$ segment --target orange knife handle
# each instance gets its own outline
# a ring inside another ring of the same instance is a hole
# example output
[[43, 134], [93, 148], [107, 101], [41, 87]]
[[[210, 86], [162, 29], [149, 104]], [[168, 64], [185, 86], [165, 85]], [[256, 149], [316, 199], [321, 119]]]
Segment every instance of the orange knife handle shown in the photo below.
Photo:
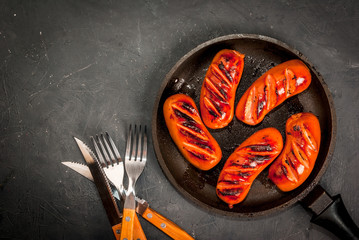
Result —
[[147, 240], [147, 239], [141, 225], [139, 220], [137, 214], [135, 214], [134, 221], [133, 236], [135, 240]]
[[151, 223], [159, 229], [175, 240], [194, 240], [194, 238], [192, 237], [186, 232], [177, 225], [152, 209], [148, 207], [144, 212], [142, 215], [145, 219]]
[[122, 225], [121, 237], [120, 238], [121, 240], [125, 239], [132, 240], [133, 238], [134, 222], [135, 214], [135, 210], [133, 209], [128, 209], [124, 208], [123, 212]]
[[122, 225], [120, 222], [119, 224], [112, 226], [112, 229], [115, 236], [116, 240], [119, 240], [120, 238], [121, 231], [122, 227]]
[[[133, 235], [134, 239], [139, 240], [147, 240], [147, 239], [140, 223], [138, 218], [136, 214], [135, 213], [134, 222], [134, 226]], [[120, 223], [111, 227], [114, 233], [116, 240], [120, 240], [121, 233], [122, 227], [122, 223]]]

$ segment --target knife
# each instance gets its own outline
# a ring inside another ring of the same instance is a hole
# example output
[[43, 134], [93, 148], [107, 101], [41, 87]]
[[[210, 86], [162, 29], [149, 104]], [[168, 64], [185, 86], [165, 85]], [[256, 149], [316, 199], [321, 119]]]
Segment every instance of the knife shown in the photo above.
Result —
[[[99, 164], [96, 156], [88, 146], [83, 142], [77, 138], [75, 138], [77, 144], [88, 166], [86, 170], [91, 176], [96, 186], [107, 215], [111, 225], [114, 234], [116, 239], [120, 239], [121, 229], [122, 215], [119, 210], [113, 195], [112, 196], [112, 191], [108, 181], [102, 168]], [[134, 235], [135, 239], [139, 239], [144, 240], [146, 239], [142, 228], [138, 221], [135, 221], [134, 231]], [[81, 166], [86, 167], [85, 164]]]
[[[178, 240], [195, 240], [191, 236], [177, 225], [149, 207], [149, 205], [147, 201], [138, 197], [135, 197], [136, 203], [136, 212], [152, 224], [165, 233], [173, 239]], [[79, 163], [69, 162], [61, 162], [65, 165], [76, 172], [90, 180], [93, 181], [93, 177], [89, 168], [85, 165]], [[121, 197], [115, 187], [111, 186], [112, 191], [114, 196], [119, 199]]]

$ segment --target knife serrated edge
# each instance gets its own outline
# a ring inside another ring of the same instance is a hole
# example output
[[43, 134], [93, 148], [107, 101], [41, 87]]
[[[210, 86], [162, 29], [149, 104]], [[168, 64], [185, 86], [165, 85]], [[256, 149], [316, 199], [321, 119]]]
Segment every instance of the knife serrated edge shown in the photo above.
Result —
[[[193, 240], [193, 238], [186, 232], [177, 225], [171, 221], [155, 211], [149, 207], [149, 205], [147, 201], [138, 197], [135, 197], [136, 203], [136, 212], [159, 229], [175, 240]], [[89, 168], [85, 165], [80, 163], [70, 162], [61, 162], [65, 165], [76, 172], [90, 180], [92, 180], [92, 176]], [[117, 192], [117, 190], [112, 185], [112, 190]]]
[[70, 162], [60, 162], [71, 169], [76, 171], [77, 172], [81, 175], [92, 181], [94, 181], [90, 171], [89, 170], [88, 166], [85, 165], [80, 163]]
[[89, 171], [91, 174], [98, 191], [109, 220], [112, 227], [121, 224], [122, 220], [122, 215], [119, 210], [117, 206], [116, 202], [114, 198], [109, 184], [102, 168], [99, 164], [96, 156], [88, 146], [82, 141], [75, 137], [75, 140], [88, 166]]
[[[81, 163], [67, 161], [65, 162], [60, 162], [64, 165], [68, 167], [72, 170], [78, 173], [89, 180], [91, 180], [93, 183], [93, 178], [89, 169], [88, 166], [85, 165]], [[110, 187], [113, 195], [116, 199], [121, 200], [121, 198], [118, 191], [114, 185], [110, 182]]]
[[[92, 181], [93, 181], [93, 178], [90, 171], [89, 167], [81, 163], [73, 162], [60, 162], [76, 172], [88, 179]], [[149, 206], [148, 202], [147, 201], [136, 196], [135, 199], [136, 203], [137, 201], [138, 206], [136, 206], [136, 212], [142, 215], [144, 212]], [[115, 186], [114, 187], [112, 183], [109, 183], [109, 184], [114, 196], [118, 199], [120, 200], [120, 197], [118, 192]], [[121, 195], [121, 198], [125, 196]]]
[[[92, 180], [94, 183], [94, 180], [89, 167], [85, 165], [80, 163], [68, 162], [63, 162], [61, 163], [75, 171], [88, 179]], [[116, 188], [116, 187], [109, 183], [103, 170], [96, 158], [96, 157], [90, 148], [84, 143], [82, 143], [90, 156], [92, 153], [92, 159], [94, 159], [97, 164], [98, 170], [102, 173], [101, 175], [105, 178], [107, 185], [107, 189], [108, 191], [110, 187], [112, 191], [114, 193], [109, 192], [114, 202], [114, 196], [118, 199], [120, 199], [120, 197]], [[136, 215], [134, 222], [134, 227], [136, 230], [134, 234], [135, 239], [143, 240], [147, 239], [145, 234], [137, 217]], [[120, 238], [121, 231], [122, 227], [122, 215], [123, 214], [119, 213], [121, 217], [118, 224], [112, 225], [111, 221], [109, 216], [108, 216], [110, 223], [111, 223], [113, 232], [117, 240]], [[116, 203], [115, 202], [118, 213], [119, 212], [118, 208]], [[107, 210], [105, 207], [106, 212], [107, 214]], [[80, 150], [82, 150], [81, 147]]]
[[[84, 156], [85, 161], [87, 162], [87, 167], [86, 165], [82, 165], [85, 167], [89, 170], [87, 174], [88, 175], [91, 177], [93, 182], [94, 180], [93, 175], [91, 169], [90, 170], [90, 165], [95, 165], [97, 170], [99, 170], [99, 176], [104, 180], [105, 184], [106, 187], [110, 194], [111, 198], [115, 204], [116, 209], [117, 207], [118, 212], [122, 218], [122, 214], [119, 211], [113, 195], [112, 192], [109, 181], [108, 180], [104, 172], [102, 167], [99, 163], [96, 156], [89, 146], [79, 139], [75, 137], [74, 138], [79, 146], [79, 147], [81, 151]], [[90, 159], [85, 157], [87, 153], [90, 155]], [[83, 147], [87, 152], [84, 152], [82, 148], [80, 146], [82, 145]], [[82, 168], [82, 170], [83, 172], [85, 168]]]

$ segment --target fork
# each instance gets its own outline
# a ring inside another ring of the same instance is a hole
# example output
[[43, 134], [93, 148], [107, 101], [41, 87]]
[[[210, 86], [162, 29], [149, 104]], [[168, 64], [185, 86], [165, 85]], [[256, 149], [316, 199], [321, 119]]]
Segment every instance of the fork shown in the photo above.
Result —
[[142, 134], [141, 124], [137, 134], [137, 127], [135, 124], [134, 131], [134, 139], [132, 139], [132, 127], [130, 124], [129, 132], [126, 145], [125, 164], [125, 168], [128, 178], [128, 188], [126, 192], [126, 196], [124, 206], [122, 224], [121, 240], [132, 240], [133, 238], [135, 210], [135, 185], [138, 178], [141, 174], [145, 166], [147, 159], [147, 139], [146, 126], [144, 126], [144, 130]]
[[105, 134], [96, 135], [96, 140], [92, 136], [90, 137], [95, 148], [98, 158], [103, 169], [107, 177], [110, 181], [116, 188], [120, 196], [123, 195], [124, 191], [123, 183], [124, 169], [123, 162], [119, 152], [114, 142], [110, 136], [106, 131]]
[[[98, 159], [99, 163], [102, 167], [104, 171], [106, 176], [108, 179], [116, 189], [120, 196], [122, 200], [125, 194], [125, 190], [123, 184], [124, 168], [122, 159], [118, 150], [113, 140], [106, 131], [105, 134], [101, 133], [98, 135], [96, 135], [96, 139], [92, 136], [90, 137], [95, 149]], [[134, 230], [135, 228], [134, 235], [135, 239], [146, 240], [146, 236], [145, 235], [138, 219], [137, 215], [135, 213], [134, 220]]]

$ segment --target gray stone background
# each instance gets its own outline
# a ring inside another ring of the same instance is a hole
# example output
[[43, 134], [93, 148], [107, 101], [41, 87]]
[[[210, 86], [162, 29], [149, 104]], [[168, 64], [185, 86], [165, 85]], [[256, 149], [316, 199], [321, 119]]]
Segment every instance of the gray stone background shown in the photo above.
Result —
[[[112, 239], [113, 235], [95, 185], [60, 164], [61, 161], [84, 162], [71, 136], [85, 139], [89, 136], [105, 130], [109, 131], [123, 152], [127, 127], [131, 121], [141, 122], [150, 126], [153, 104], [164, 76], [181, 57], [196, 46], [208, 40], [228, 34], [249, 33], [265, 35], [282, 41], [302, 52], [323, 76], [334, 98], [338, 124], [336, 150], [329, 167], [320, 182], [332, 195], [340, 193], [354, 221], [359, 224], [358, 200], [359, 196], [357, 174], [359, 167], [359, 53], [358, 49], [359, 33], [359, 1], [296, 1], [292, 0], [248, 1], [150, 1], [146, 0], [118, 1], [68, 1], [26, 1], [2, 0], [0, 4], [0, 239]], [[158, 165], [150, 138], [149, 160], [146, 169], [138, 182], [138, 194], [147, 199], [153, 208], [179, 225], [197, 239], [326, 239], [334, 237], [310, 223], [310, 216], [299, 204], [277, 214], [258, 219], [246, 220], [221, 217], [199, 208], [187, 200], [172, 187]], [[142, 218], [141, 222], [148, 239], [170, 239]]]

